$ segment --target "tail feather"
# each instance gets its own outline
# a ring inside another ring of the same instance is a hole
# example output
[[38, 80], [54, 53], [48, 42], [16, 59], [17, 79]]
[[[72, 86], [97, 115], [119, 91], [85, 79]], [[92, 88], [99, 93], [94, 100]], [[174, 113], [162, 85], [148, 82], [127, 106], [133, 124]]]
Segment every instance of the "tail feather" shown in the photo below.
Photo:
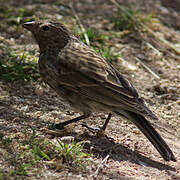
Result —
[[116, 114], [123, 115], [126, 117], [138, 127], [141, 131], [148, 139], [154, 146], [164, 159], [164, 160], [168, 161], [173, 160], [171, 161], [176, 161], [176, 160], [172, 152], [167, 144], [162, 138], [159, 134], [152, 126], [149, 121], [148, 121], [141, 115], [137, 114], [133, 112], [126, 111], [122, 111], [120, 112], [115, 112]]

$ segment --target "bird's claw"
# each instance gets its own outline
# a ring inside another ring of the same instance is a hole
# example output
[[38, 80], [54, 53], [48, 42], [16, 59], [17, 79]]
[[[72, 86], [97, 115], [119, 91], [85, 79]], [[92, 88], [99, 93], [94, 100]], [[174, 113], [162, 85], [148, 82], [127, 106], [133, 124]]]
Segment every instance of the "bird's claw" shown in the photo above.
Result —
[[89, 127], [87, 124], [83, 123], [81, 123], [82, 127], [86, 127], [90, 132], [94, 133], [94, 134], [99, 132], [100, 130], [100, 128], [99, 127], [93, 128], [94, 127]]
[[106, 137], [107, 139], [107, 135], [105, 135], [104, 130], [98, 127], [92, 128], [94, 127], [89, 127], [87, 124], [83, 123], [81, 125], [86, 128], [91, 132], [94, 134], [96, 134], [97, 137]]
[[52, 129], [57, 129], [61, 130], [64, 129], [64, 125], [61, 123], [57, 123], [59, 124], [53, 124], [51, 128]]

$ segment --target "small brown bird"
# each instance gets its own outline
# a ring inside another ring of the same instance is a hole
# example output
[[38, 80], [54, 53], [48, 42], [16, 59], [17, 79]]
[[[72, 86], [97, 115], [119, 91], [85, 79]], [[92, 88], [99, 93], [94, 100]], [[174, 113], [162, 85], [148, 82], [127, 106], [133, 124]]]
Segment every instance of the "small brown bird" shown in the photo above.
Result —
[[[139, 96], [136, 90], [130, 82], [122, 76], [118, 70], [114, 68], [111, 64], [100, 56], [91, 48], [80, 41], [68, 31], [64, 25], [60, 23], [50, 22], [33, 22], [24, 22], [23, 27], [31, 31], [39, 45], [40, 50], [39, 65], [39, 71], [41, 76], [45, 83], [46, 83], [53, 89], [66, 101], [73, 107], [83, 113], [82, 116], [63, 122], [57, 125], [58, 128], [62, 128], [69, 124], [89, 117], [92, 112], [102, 111], [107, 112], [112, 112], [124, 116], [136, 125], [149, 140], [166, 161], [176, 161], [176, 160], [172, 152], [166, 143], [152, 126], [149, 121], [146, 120], [146, 116], [152, 119], [158, 119], [147, 107]], [[104, 131], [111, 117], [111, 113], [110, 113], [101, 130]]]

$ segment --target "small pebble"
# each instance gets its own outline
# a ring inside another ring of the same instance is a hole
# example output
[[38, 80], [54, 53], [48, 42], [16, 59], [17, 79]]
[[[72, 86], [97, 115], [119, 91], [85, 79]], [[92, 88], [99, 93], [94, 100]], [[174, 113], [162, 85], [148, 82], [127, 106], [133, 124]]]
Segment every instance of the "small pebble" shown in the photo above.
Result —
[[74, 139], [74, 137], [72, 136], [65, 136], [61, 138], [61, 142], [62, 141], [65, 143], [71, 143]]
[[20, 118], [19, 117], [15, 117], [12, 121], [12, 122], [16, 122], [20, 121]]
[[44, 88], [38, 87], [35, 89], [35, 94], [38, 96], [42, 96], [44, 92], [43, 89]]

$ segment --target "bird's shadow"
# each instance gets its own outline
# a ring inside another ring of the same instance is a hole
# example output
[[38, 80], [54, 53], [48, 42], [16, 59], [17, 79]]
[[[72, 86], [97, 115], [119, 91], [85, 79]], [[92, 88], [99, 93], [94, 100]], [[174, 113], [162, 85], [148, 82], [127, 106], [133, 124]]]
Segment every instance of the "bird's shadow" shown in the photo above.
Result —
[[176, 171], [177, 170], [173, 167], [164, 163], [158, 162], [147, 157], [139, 153], [138, 151], [129, 149], [129, 148], [124, 146], [119, 143], [114, 142], [112, 139], [105, 138], [98, 138], [94, 135], [90, 135], [90, 134], [85, 132], [85, 133], [82, 134], [78, 136], [74, 134], [75, 140], [77, 142], [84, 140], [87, 140], [87, 144], [85, 141], [83, 148], [83, 150], [94, 155], [98, 157], [103, 157], [103, 158], [109, 154], [109, 158], [114, 160], [115, 161], [119, 161], [119, 162], [123, 161], [127, 161], [146, 167], [152, 167], [157, 169], [161, 171], [164, 170]]

